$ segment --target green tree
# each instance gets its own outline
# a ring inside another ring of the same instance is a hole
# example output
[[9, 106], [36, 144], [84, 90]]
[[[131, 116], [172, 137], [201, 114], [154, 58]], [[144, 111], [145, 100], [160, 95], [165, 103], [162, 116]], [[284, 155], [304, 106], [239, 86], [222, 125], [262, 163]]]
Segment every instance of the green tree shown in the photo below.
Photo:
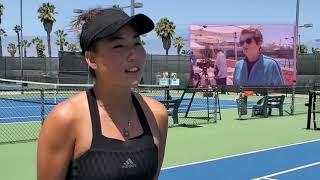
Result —
[[299, 54], [307, 54], [308, 50], [306, 45], [302, 44], [299, 46], [298, 45], [298, 50]]
[[37, 54], [37, 57], [45, 57], [44, 53], [45, 49], [45, 44], [44, 46], [43, 40], [38, 37], [36, 37], [32, 39], [31, 43], [35, 45]]
[[18, 51], [19, 57], [21, 53], [20, 46], [20, 34], [19, 34], [21, 30], [21, 26], [20, 25], [16, 25], [13, 29], [15, 31], [17, 35], [17, 43], [18, 41], [17, 45]]
[[174, 44], [174, 46], [177, 50], [177, 54], [180, 55], [181, 51], [181, 50], [184, 46], [185, 45], [182, 37], [180, 36], [175, 38], [174, 39], [173, 46]]
[[163, 45], [164, 50], [165, 48], [166, 54], [167, 56], [168, 54], [168, 52], [171, 46], [171, 40], [173, 36], [175, 33], [175, 29], [176, 27], [173, 22], [169, 21], [169, 19], [165, 18], [163, 18], [156, 24], [155, 31], [157, 34], [157, 36], [161, 38]]
[[24, 40], [22, 41], [22, 45], [24, 52], [24, 57], [27, 57], [27, 47], [28, 49], [31, 45], [31, 42], [27, 41], [29, 40]]
[[57, 36], [56, 44], [58, 47], [59, 45], [60, 51], [64, 51], [64, 46], [67, 46], [68, 44], [67, 40], [66, 39], [67, 33], [63, 32], [65, 31], [60, 29], [56, 31], [55, 32], [56, 36]]
[[111, 7], [115, 9], [123, 10], [120, 6], [119, 4], [115, 4]]
[[141, 43], [143, 46], [147, 44], [146, 43], [144, 40], [141, 40]]
[[190, 55], [192, 53], [190, 52], [192, 51], [183, 49], [181, 52], [182, 55]]
[[50, 58], [51, 56], [51, 39], [50, 34], [52, 30], [53, 24], [56, 20], [53, 16], [58, 13], [55, 11], [55, 7], [53, 4], [47, 3], [43, 3], [42, 6], [39, 7], [38, 12], [38, 18], [43, 24], [45, 30], [47, 34], [48, 52]]
[[4, 29], [0, 28], [0, 57], [2, 57], [2, 36], [6, 36], [6, 31]]
[[16, 45], [13, 43], [9, 43], [7, 47], [7, 51], [8, 51], [11, 57], [14, 57], [16, 52]]
[[318, 56], [320, 55], [320, 51], [319, 48], [313, 48], [312, 46], [312, 54], [317, 57]]
[[2, 16], [5, 8], [3, 4], [1, 2], [0, 5], [0, 25], [2, 21]]
[[72, 43], [69, 43], [67, 47], [68, 51], [72, 52], [76, 52], [80, 50], [79, 49], [76, 44]]

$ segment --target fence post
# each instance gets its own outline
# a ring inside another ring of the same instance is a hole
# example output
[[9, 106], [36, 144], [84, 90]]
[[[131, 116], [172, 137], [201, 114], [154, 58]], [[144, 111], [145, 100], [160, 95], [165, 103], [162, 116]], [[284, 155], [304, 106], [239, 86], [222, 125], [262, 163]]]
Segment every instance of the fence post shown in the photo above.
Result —
[[153, 78], [153, 67], [152, 58], [152, 54], [150, 54], [148, 55], [149, 59], [148, 57], [150, 68], [150, 78], [147, 79], [150, 79], [149, 83], [152, 84], [154, 83]]
[[7, 58], [4, 56], [3, 55], [4, 59], [4, 69], [5, 73], [4, 76], [5, 80], [7, 76], [7, 65], [6, 61], [7, 63]]
[[214, 120], [215, 124], [217, 121], [217, 111], [218, 97], [218, 91], [217, 87], [215, 87], [214, 92]]
[[295, 100], [295, 84], [293, 84], [292, 87], [292, 97], [291, 95], [292, 98], [291, 99], [292, 103], [291, 101], [291, 106], [290, 111], [291, 109], [291, 115], [294, 115], [295, 106], [294, 108]]

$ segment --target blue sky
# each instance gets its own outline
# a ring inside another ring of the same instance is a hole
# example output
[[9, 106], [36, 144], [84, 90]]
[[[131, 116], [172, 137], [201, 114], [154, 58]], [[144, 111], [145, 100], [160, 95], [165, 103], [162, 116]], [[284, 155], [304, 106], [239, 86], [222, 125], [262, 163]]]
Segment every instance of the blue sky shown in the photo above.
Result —
[[[143, 8], [135, 9], [135, 13], [143, 13], [149, 16], [156, 24], [162, 17], [167, 17], [176, 24], [176, 35], [188, 38], [189, 25], [194, 24], [275, 24], [295, 24], [296, 0], [200, 0], [174, 0], [135, 0], [144, 4]], [[121, 6], [126, 6], [130, 4], [130, 0], [41, 0], [23, 0], [23, 22], [25, 39], [32, 38], [29, 36], [41, 36], [45, 39], [45, 32], [42, 25], [37, 18], [37, 8], [44, 2], [49, 2], [54, 4], [58, 13], [56, 16], [57, 21], [54, 25], [53, 32], [58, 29], [63, 29], [69, 33], [70, 41], [77, 42], [76, 36], [71, 32], [69, 32], [69, 25], [74, 16], [73, 9], [84, 9], [96, 7], [108, 7], [118, 3]], [[307, 23], [313, 23], [313, 28], [299, 28], [301, 39], [301, 43], [306, 44], [311, 50], [311, 47], [320, 47], [320, 42], [314, 41], [320, 38], [320, 15], [318, 10], [320, 6], [320, 0], [300, 0], [300, 25]], [[9, 37], [3, 39], [4, 44], [16, 40], [15, 32], [12, 30], [15, 25], [20, 24], [20, 0], [0, 0], [5, 7], [4, 15], [2, 17], [2, 22], [1, 27], [5, 29]], [[146, 43], [146, 48], [149, 53], [158, 54], [164, 54], [161, 41], [154, 32], [150, 32], [144, 39]], [[175, 54], [176, 50], [172, 47], [169, 54]], [[57, 50], [53, 43], [53, 54], [55, 55]], [[130, 9], [125, 9], [126, 13], [130, 14]], [[6, 54], [6, 45], [3, 52]]]

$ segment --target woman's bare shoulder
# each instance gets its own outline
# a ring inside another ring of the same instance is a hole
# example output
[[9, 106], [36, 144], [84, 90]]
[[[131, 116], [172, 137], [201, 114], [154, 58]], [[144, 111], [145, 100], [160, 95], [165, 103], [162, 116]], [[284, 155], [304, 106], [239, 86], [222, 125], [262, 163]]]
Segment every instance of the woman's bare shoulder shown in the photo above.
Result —
[[87, 101], [85, 92], [80, 92], [75, 95], [56, 105], [50, 112], [44, 122], [44, 124], [48, 122], [48, 123], [52, 124], [51, 123], [55, 124], [59, 126], [68, 126], [72, 125], [79, 115], [83, 106], [87, 104], [86, 101]]
[[164, 127], [168, 124], [168, 115], [167, 110], [162, 103], [161, 103], [154, 99], [147, 96], [142, 95], [138, 93], [135, 93], [136, 97], [139, 99], [140, 103], [144, 103], [141, 105], [144, 105], [146, 109], [147, 109], [152, 113], [156, 120], [159, 127], [161, 126]]

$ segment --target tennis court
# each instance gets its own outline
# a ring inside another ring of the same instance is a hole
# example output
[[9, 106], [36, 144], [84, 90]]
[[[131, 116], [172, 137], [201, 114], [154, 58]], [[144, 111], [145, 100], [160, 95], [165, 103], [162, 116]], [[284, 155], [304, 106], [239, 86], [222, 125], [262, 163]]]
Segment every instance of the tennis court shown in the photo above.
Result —
[[320, 150], [320, 140], [312, 141], [294, 144], [246, 153], [229, 156], [205, 161], [186, 164], [165, 168], [162, 170], [160, 180], [187, 179], [223, 179], [227, 180], [236, 179], [267, 180], [283, 180], [302, 179], [315, 180], [320, 178], [320, 157], [317, 155]]
[[[302, 175], [310, 180], [317, 176], [320, 158], [316, 155], [320, 149], [320, 131], [306, 130], [307, 108], [304, 104], [307, 98], [305, 94], [295, 96], [295, 110], [297, 114], [292, 116], [287, 113], [283, 116], [278, 116], [276, 112], [268, 118], [250, 117], [250, 109], [261, 96], [248, 97], [248, 115], [243, 116], [244, 120], [239, 120], [237, 106], [235, 99], [238, 94], [232, 92], [228, 95], [220, 95], [219, 101], [221, 110], [222, 120], [215, 123], [206, 119], [208, 101], [210, 112], [214, 110], [214, 97], [203, 97], [203, 91], [195, 94], [188, 119], [184, 117], [188, 100], [183, 100], [179, 112], [179, 122], [191, 126], [181, 126], [169, 129], [165, 157], [162, 171], [159, 180], [182, 179], [293, 179]], [[1, 172], [0, 179], [36, 179], [36, 153], [37, 139], [42, 120], [55, 105], [76, 93], [81, 88], [73, 88], [69, 90], [44, 89], [40, 90], [31, 89], [19, 90], [12, 87], [1, 91], [0, 110], [0, 168]], [[163, 97], [163, 89], [159, 90], [152, 89], [141, 93], [159, 100]], [[286, 96], [285, 109], [289, 112], [292, 98], [289, 92]], [[170, 90], [173, 99], [179, 98], [184, 90]], [[170, 124], [173, 120], [169, 118]]]
[[[41, 113], [42, 109], [41, 98], [33, 98], [31, 99], [8, 100], [0, 99], [0, 123], [15, 123], [20, 122], [41, 121], [42, 119]], [[191, 105], [190, 111], [203, 111], [207, 110], [206, 104], [207, 102], [206, 98], [194, 98], [193, 102]], [[54, 106], [53, 103], [57, 103], [61, 102], [65, 100], [65, 98], [45, 98], [44, 108], [45, 114], [51, 111]], [[235, 108], [238, 106], [234, 100], [220, 100], [221, 109], [231, 108]], [[188, 105], [186, 101], [182, 101], [182, 106], [179, 110], [179, 112], [186, 112], [187, 106]], [[209, 99], [209, 107], [212, 111], [213, 107], [213, 99]], [[163, 98], [160, 96], [153, 96], [153, 98], [159, 100]], [[255, 103], [253, 102], [249, 102], [249, 107]], [[17, 116], [17, 111], [20, 111], [19, 116]], [[17, 102], [11, 102], [15, 100]], [[52, 104], [47, 104], [49, 102]]]

